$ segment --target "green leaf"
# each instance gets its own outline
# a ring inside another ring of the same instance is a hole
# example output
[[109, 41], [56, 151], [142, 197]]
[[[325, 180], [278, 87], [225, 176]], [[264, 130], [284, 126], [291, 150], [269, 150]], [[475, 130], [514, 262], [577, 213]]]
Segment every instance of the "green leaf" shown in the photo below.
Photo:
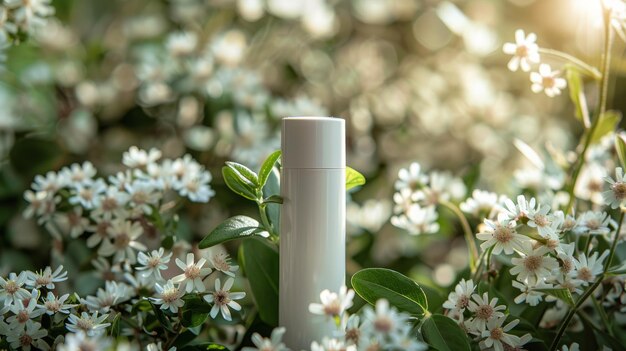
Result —
[[621, 165], [623, 169], [626, 169], [626, 134], [622, 132], [616, 134], [615, 141], [615, 148], [617, 152]]
[[605, 136], [615, 130], [622, 117], [620, 112], [612, 110], [610, 110], [601, 115], [591, 140], [591, 144], [594, 144], [598, 142]]
[[568, 305], [573, 306], [575, 303], [572, 296], [570, 291], [566, 288], [545, 288], [543, 289], [532, 289], [535, 291], [541, 292], [551, 296], [553, 296], [567, 303]]
[[586, 99], [584, 93], [584, 88], [580, 73], [574, 68], [568, 68], [566, 74], [569, 90], [569, 95], [574, 105], [576, 110], [575, 115], [577, 119], [584, 123], [585, 127], [589, 127], [590, 124], [589, 119], [589, 114], [587, 106]]
[[259, 188], [259, 181], [258, 177], [256, 173], [245, 166], [241, 164], [235, 162], [227, 161], [226, 166], [230, 168], [236, 172], [239, 176], [242, 181], [246, 181], [252, 184], [255, 188]]
[[234, 169], [227, 166], [222, 167], [222, 173], [224, 180], [226, 184], [232, 191], [241, 196], [250, 200], [255, 201], [257, 200], [256, 191], [255, 189], [256, 185], [250, 182], [244, 178], [236, 171]]
[[246, 240], [241, 243], [243, 262], [240, 262], [244, 268], [247, 277], [258, 309], [261, 320], [273, 327], [278, 326], [279, 274], [279, 256], [277, 250], [273, 249], [261, 241], [255, 240]]
[[162, 327], [168, 331], [174, 333], [174, 331], [170, 321], [165, 315], [163, 310], [158, 306], [151, 302], [149, 302], [157, 319]]
[[362, 298], [374, 306], [376, 301], [383, 298], [388, 300], [390, 304], [403, 311], [419, 316], [423, 315], [428, 309], [428, 303], [425, 293], [417, 283], [411, 279], [395, 271], [381, 268], [370, 268], [361, 270], [353, 275], [351, 281], [353, 288]]
[[281, 151], [277, 150], [268, 156], [262, 165], [259, 172], [258, 181], [259, 187], [262, 188], [266, 183], [274, 165], [281, 156]]
[[274, 203], [281, 204], [283, 203], [283, 199], [281, 196], [275, 195], [273, 195], [263, 200], [263, 203]]
[[365, 178], [362, 174], [355, 170], [349, 167], [346, 167], [346, 190], [350, 190], [352, 188], [357, 186], [364, 185], [366, 182]]
[[617, 276], [621, 275], [626, 274], [626, 262], [620, 265], [612, 267], [607, 271], [606, 275], [613, 276]]
[[210, 247], [230, 240], [253, 237], [268, 237], [269, 233], [263, 229], [258, 221], [252, 218], [243, 215], [239, 215], [227, 219], [219, 225], [204, 238], [199, 244], [199, 248], [202, 249]]
[[196, 327], [201, 325], [205, 322], [209, 315], [211, 308], [211, 306], [204, 302], [201, 298], [195, 296], [185, 301], [185, 305], [183, 307], [182, 325], [188, 328]]
[[[263, 189], [263, 194], [266, 196], [280, 195], [280, 172], [275, 166], [271, 171], [267, 181]], [[280, 209], [281, 205], [276, 203], [268, 203], [266, 208], [266, 212], [268, 216], [274, 232], [278, 233], [280, 229], [279, 221], [280, 219]]]
[[471, 350], [468, 339], [465, 333], [453, 319], [439, 314], [435, 314], [426, 319], [421, 329], [424, 339], [430, 346], [439, 351], [467, 351]]
[[169, 250], [173, 247], [174, 241], [174, 236], [172, 235], [168, 235], [170, 236], [167, 236], [162, 240], [161, 245], [164, 249]]
[[194, 344], [188, 345], [178, 350], [183, 351], [228, 351], [229, 349], [222, 345], [214, 343], [209, 342], [205, 342], [205, 343]]
[[115, 317], [111, 325], [110, 334], [111, 337], [116, 338], [119, 336], [121, 328], [121, 323], [120, 325], [121, 317], [121, 313], [118, 313]]

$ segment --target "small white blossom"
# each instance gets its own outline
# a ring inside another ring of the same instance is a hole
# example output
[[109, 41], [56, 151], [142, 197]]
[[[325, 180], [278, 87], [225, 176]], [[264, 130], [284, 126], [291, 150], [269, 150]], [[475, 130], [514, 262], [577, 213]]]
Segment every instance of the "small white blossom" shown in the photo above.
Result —
[[155, 162], [160, 159], [162, 155], [161, 151], [153, 148], [148, 151], [140, 149], [135, 146], [131, 146], [127, 152], [124, 152], [123, 157], [122, 163], [130, 168], [142, 168], [147, 167], [147, 165]]
[[610, 206], [614, 209], [620, 207], [626, 199], [626, 178], [621, 167], [617, 167], [615, 170], [615, 181], [610, 177], [605, 178], [605, 180], [609, 185], [609, 190], [603, 192], [602, 194], [606, 204]]
[[20, 348], [25, 351], [29, 351], [33, 346], [41, 350], [49, 350], [50, 346], [42, 339], [49, 334], [46, 330], [41, 329], [41, 324], [28, 319], [23, 330], [14, 330], [7, 336], [7, 340], [13, 349], [17, 349]]
[[510, 322], [503, 327], [502, 325], [507, 317], [501, 316], [492, 319], [487, 322], [487, 329], [482, 332], [481, 337], [485, 339], [480, 341], [480, 345], [481, 349], [492, 348], [496, 351], [501, 351], [505, 350], [505, 344], [511, 347], [516, 347], [520, 342], [520, 337], [507, 333], [515, 327], [520, 322], [517, 319]]
[[172, 282], [175, 283], [180, 284], [180, 289], [189, 293], [193, 291], [194, 289], [199, 292], [204, 292], [206, 288], [202, 280], [213, 271], [209, 268], [203, 268], [206, 263], [206, 258], [201, 258], [196, 264], [193, 252], [186, 255], [186, 263], [177, 258], [175, 261], [177, 266], [183, 271], [183, 273], [172, 278]]
[[406, 323], [407, 318], [404, 314], [398, 313], [396, 309], [390, 306], [388, 301], [385, 299], [381, 299], [376, 302], [375, 309], [374, 311], [368, 306], [364, 312], [364, 320], [371, 325], [374, 334], [383, 337], [392, 337], [399, 329], [402, 326]]
[[101, 317], [97, 311], [90, 314], [86, 312], [82, 312], [80, 316], [72, 314], [69, 317], [66, 324], [66, 328], [70, 331], [76, 333], [81, 332], [81, 331], [85, 333], [89, 336], [95, 336], [102, 335], [110, 324], [111, 323], [102, 323], [108, 318], [108, 314], [101, 315]]
[[472, 295], [476, 287], [475, 286], [473, 280], [468, 280], [462, 279], [455, 287], [455, 291], [451, 292], [448, 296], [448, 300], [443, 303], [443, 307], [451, 310], [453, 309], [462, 312], [468, 307]]
[[157, 298], [150, 298], [156, 305], [161, 305], [161, 309], [165, 310], [169, 310], [173, 313], [177, 313], [179, 308], [181, 308], [184, 304], [182, 298], [185, 292], [178, 287], [174, 286], [173, 282], [171, 280], [162, 286], [156, 282], [155, 286], [158, 296]]
[[161, 274], [161, 270], [166, 270], [172, 256], [171, 252], [165, 256], [164, 248], [160, 247], [158, 251], [154, 250], [148, 255], [143, 252], [139, 252], [137, 258], [138, 262], [141, 266], [137, 267], [136, 270], [143, 271], [139, 274], [143, 277], [148, 277], [152, 276], [158, 281], [164, 280]]
[[611, 217], [605, 212], [600, 212], [588, 211], [581, 214], [577, 221], [577, 227], [575, 231], [578, 235], [584, 233], [591, 235], [606, 235], [610, 233]]
[[428, 234], [439, 232], [439, 224], [436, 222], [438, 217], [437, 213], [434, 206], [422, 207], [418, 204], [412, 204], [409, 208], [406, 213], [391, 218], [392, 225], [407, 230], [411, 235]]
[[459, 205], [460, 208], [463, 212], [471, 214], [475, 216], [479, 216], [479, 214], [483, 214], [489, 217], [494, 210], [499, 211], [501, 206], [499, 204], [500, 200], [497, 194], [491, 192], [475, 189], [472, 193], [472, 197], [467, 199]]
[[90, 337], [85, 333], [81, 331], [75, 333], [70, 333], [66, 335], [63, 343], [58, 346], [58, 351], [72, 351], [95, 350], [107, 350], [111, 345], [111, 341], [109, 338], [103, 337], [99, 335]]
[[213, 305], [209, 315], [214, 319], [220, 311], [223, 318], [228, 321], [232, 320], [229, 307], [237, 311], [241, 310], [241, 306], [233, 300], [238, 300], [244, 298], [246, 294], [243, 292], [230, 292], [234, 282], [234, 278], [228, 278], [222, 287], [219, 277], [215, 281], [215, 291], [206, 295], [203, 297], [205, 301]]
[[516, 222], [507, 218], [506, 215], [500, 215], [497, 221], [493, 221], [486, 219], [484, 220], [485, 228], [484, 230], [476, 235], [477, 239], [484, 241], [481, 245], [481, 249], [486, 250], [493, 247], [492, 254], [499, 255], [503, 250], [505, 254], [509, 255], [514, 253], [514, 250], [521, 250], [523, 246], [529, 243], [529, 238], [516, 232]]
[[38, 308], [48, 315], [53, 315], [57, 313], [69, 314], [71, 309], [77, 305], [69, 304], [65, 304], [65, 301], [69, 298], [69, 294], [65, 294], [57, 298], [52, 292], [48, 292], [47, 295], [43, 301], [43, 304], [38, 305]]
[[26, 327], [26, 323], [31, 320], [38, 317], [44, 313], [40, 309], [34, 310], [37, 306], [37, 302], [39, 295], [39, 290], [33, 289], [27, 301], [26, 303], [26, 299], [22, 300], [17, 300], [10, 308], [10, 310], [14, 315], [10, 317], [6, 320], [9, 324], [9, 328], [15, 331], [22, 331]]
[[282, 341], [282, 338], [286, 330], [285, 327], [278, 327], [272, 330], [271, 338], [263, 338], [259, 333], [254, 333], [251, 338], [252, 341], [256, 347], [243, 347], [242, 351], [287, 351], [289, 350]]
[[138, 241], [139, 237], [143, 234], [143, 228], [139, 222], [132, 222], [128, 220], [115, 220], [108, 229], [109, 239], [103, 240], [102, 244], [98, 250], [98, 254], [106, 257], [110, 256], [114, 256], [113, 260], [118, 263], [127, 260], [133, 265], [136, 261], [136, 257], [135, 250], [139, 251], [143, 251], [147, 250], [146, 246]]
[[547, 96], [552, 97], [561, 94], [561, 90], [565, 88], [567, 84], [565, 79], [558, 76], [562, 73], [559, 71], [552, 71], [550, 66], [547, 64], [541, 64], [539, 67], [539, 72], [531, 72], [530, 77], [532, 83], [531, 90], [536, 93], [544, 91]]
[[498, 299], [494, 297], [490, 301], [488, 294], [485, 292], [482, 297], [477, 294], [472, 294], [472, 299], [469, 303], [468, 309], [473, 315], [473, 319], [466, 321], [465, 325], [477, 332], [482, 333], [482, 331], [486, 330], [487, 322], [495, 318], [505, 316], [501, 311], [505, 310], [507, 306], [501, 305], [497, 305]]
[[333, 318], [342, 316], [345, 311], [352, 306], [352, 301], [355, 294], [354, 290], [350, 289], [343, 285], [340, 289], [339, 293], [331, 292], [327, 289], [323, 290], [320, 294], [320, 299], [321, 303], [313, 303], [309, 304], [309, 312], [319, 315], [322, 315]]
[[14, 273], [10, 273], [8, 279], [4, 279], [4, 278], [0, 276], [0, 301], [4, 301], [4, 306], [9, 306], [15, 303], [20, 300], [28, 298], [31, 294], [25, 289], [23, 287], [26, 282], [27, 278], [27, 272], [21, 272], [18, 276]]
[[68, 279], [68, 275], [67, 271], [64, 271], [64, 268], [61, 264], [53, 273], [51, 267], [47, 266], [43, 271], [41, 270], [37, 272], [30, 272], [30, 271], [26, 273], [27, 277], [25, 284], [30, 287], [35, 288], [40, 288], [44, 287], [51, 290], [55, 288], [55, 283], [66, 281]]
[[332, 338], [325, 337], [320, 344], [315, 341], [313, 341], [311, 345], [311, 351], [357, 351], [356, 345], [345, 345], [342, 341]]
[[532, 63], [540, 63], [539, 47], [536, 43], [537, 37], [534, 33], [529, 33], [527, 37], [522, 29], [518, 29], [515, 33], [516, 43], [505, 43], [503, 46], [503, 50], [505, 54], [513, 55], [507, 66], [511, 71], [516, 71], [520, 66], [522, 70], [526, 72], [530, 71]]
[[235, 265], [230, 262], [230, 258], [227, 253], [223, 252], [218, 252], [210, 256], [209, 260], [213, 268], [231, 277], [235, 277], [235, 272], [238, 271], [239, 267], [238, 265]]
[[539, 247], [535, 249], [528, 245], [521, 251], [522, 258], [512, 258], [513, 268], [511, 268], [510, 273], [517, 276], [516, 279], [522, 282], [533, 285], [542, 280], [550, 276], [552, 271], [559, 267], [557, 260], [551, 256], [547, 255], [548, 249], [544, 247]]
[[596, 277], [600, 275], [604, 270], [604, 260], [609, 256], [609, 251], [605, 250], [598, 258], [598, 252], [594, 252], [591, 256], [587, 256], [587, 255], [583, 253], [579, 254], [578, 259], [574, 261], [575, 268], [570, 274], [571, 277], [582, 281], [585, 286], [595, 281]]
[[396, 190], [400, 190], [406, 188], [410, 189], [411, 191], [415, 191], [427, 184], [428, 180], [428, 176], [422, 172], [421, 165], [415, 162], [410, 164], [409, 168], [403, 168], [398, 171], [398, 178], [394, 185]]

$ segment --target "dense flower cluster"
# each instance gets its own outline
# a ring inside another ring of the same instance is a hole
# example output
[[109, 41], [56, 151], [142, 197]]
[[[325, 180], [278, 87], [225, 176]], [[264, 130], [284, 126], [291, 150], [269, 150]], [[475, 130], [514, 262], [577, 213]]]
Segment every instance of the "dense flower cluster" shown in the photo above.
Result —
[[0, 68], [4, 64], [6, 57], [5, 50], [20, 41], [19, 34], [31, 35], [45, 25], [47, 18], [54, 14], [55, 10], [51, 5], [51, 0], [7, 0], [0, 3]]

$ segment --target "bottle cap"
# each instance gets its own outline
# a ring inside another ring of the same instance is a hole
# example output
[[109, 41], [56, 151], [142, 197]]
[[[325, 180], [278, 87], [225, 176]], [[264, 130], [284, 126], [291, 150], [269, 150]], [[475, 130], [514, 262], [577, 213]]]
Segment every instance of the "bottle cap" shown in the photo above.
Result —
[[345, 122], [342, 118], [326, 117], [287, 117], [282, 119], [282, 166], [285, 168], [345, 168], [346, 163], [345, 158]]

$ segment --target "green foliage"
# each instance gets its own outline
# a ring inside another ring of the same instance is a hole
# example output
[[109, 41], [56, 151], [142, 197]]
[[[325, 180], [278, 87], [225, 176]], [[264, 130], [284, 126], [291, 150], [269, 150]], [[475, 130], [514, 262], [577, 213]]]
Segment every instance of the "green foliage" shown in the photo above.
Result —
[[253, 240], [247, 240], [242, 242], [240, 249], [240, 263], [244, 268], [247, 277], [262, 321], [272, 326], [278, 326], [279, 274], [279, 256], [277, 251], [261, 241]]
[[620, 112], [611, 110], [606, 112], [600, 116], [600, 119], [591, 139], [591, 144], [599, 142], [602, 138], [615, 130], [621, 120], [622, 116]]
[[255, 201], [257, 200], [256, 191], [256, 184], [253, 183], [240, 173], [233, 167], [227, 166], [222, 167], [222, 173], [224, 180], [226, 184], [232, 191], [241, 196], [250, 200]]
[[581, 76], [577, 69], [570, 66], [566, 72], [566, 76], [568, 84], [569, 90], [569, 94], [570, 98], [574, 105], [575, 109], [575, 114], [576, 118], [583, 122], [586, 127], [590, 126], [589, 125], [589, 112], [587, 106], [583, 83]]
[[428, 310], [428, 303], [426, 295], [420, 286], [413, 280], [395, 271], [381, 268], [368, 268], [355, 273], [351, 279], [351, 283], [355, 291], [365, 300], [371, 304], [375, 304], [377, 300], [384, 298], [388, 300], [390, 304], [401, 310], [416, 316], [423, 316]]
[[255, 237], [266, 237], [269, 235], [266, 230], [262, 228], [260, 223], [254, 219], [243, 215], [239, 215], [227, 219], [219, 225], [204, 238], [199, 244], [199, 248], [203, 249], [228, 241], [236, 239]]
[[456, 322], [448, 317], [438, 314], [434, 314], [427, 318], [424, 322], [421, 329], [424, 339], [430, 346], [439, 351], [467, 351], [471, 350], [468, 339], [465, 333]]
[[546, 288], [542, 289], [535, 289], [536, 291], [544, 293], [548, 295], [553, 296], [561, 300], [571, 306], [573, 306], [575, 303], [573, 299], [572, 295], [569, 289], [563, 288]]
[[268, 156], [262, 165], [259, 172], [258, 181], [258, 185], [262, 188], [266, 183], [274, 166], [280, 157], [282, 151], [278, 150]]
[[366, 183], [365, 177], [362, 174], [355, 170], [349, 167], [346, 167], [346, 190], [349, 190], [355, 187], [363, 185]]
[[185, 296], [185, 304], [182, 310], [182, 319], [181, 321], [183, 326], [189, 328], [197, 327], [203, 324], [207, 319], [212, 306], [203, 301], [201, 297], [197, 295]]

